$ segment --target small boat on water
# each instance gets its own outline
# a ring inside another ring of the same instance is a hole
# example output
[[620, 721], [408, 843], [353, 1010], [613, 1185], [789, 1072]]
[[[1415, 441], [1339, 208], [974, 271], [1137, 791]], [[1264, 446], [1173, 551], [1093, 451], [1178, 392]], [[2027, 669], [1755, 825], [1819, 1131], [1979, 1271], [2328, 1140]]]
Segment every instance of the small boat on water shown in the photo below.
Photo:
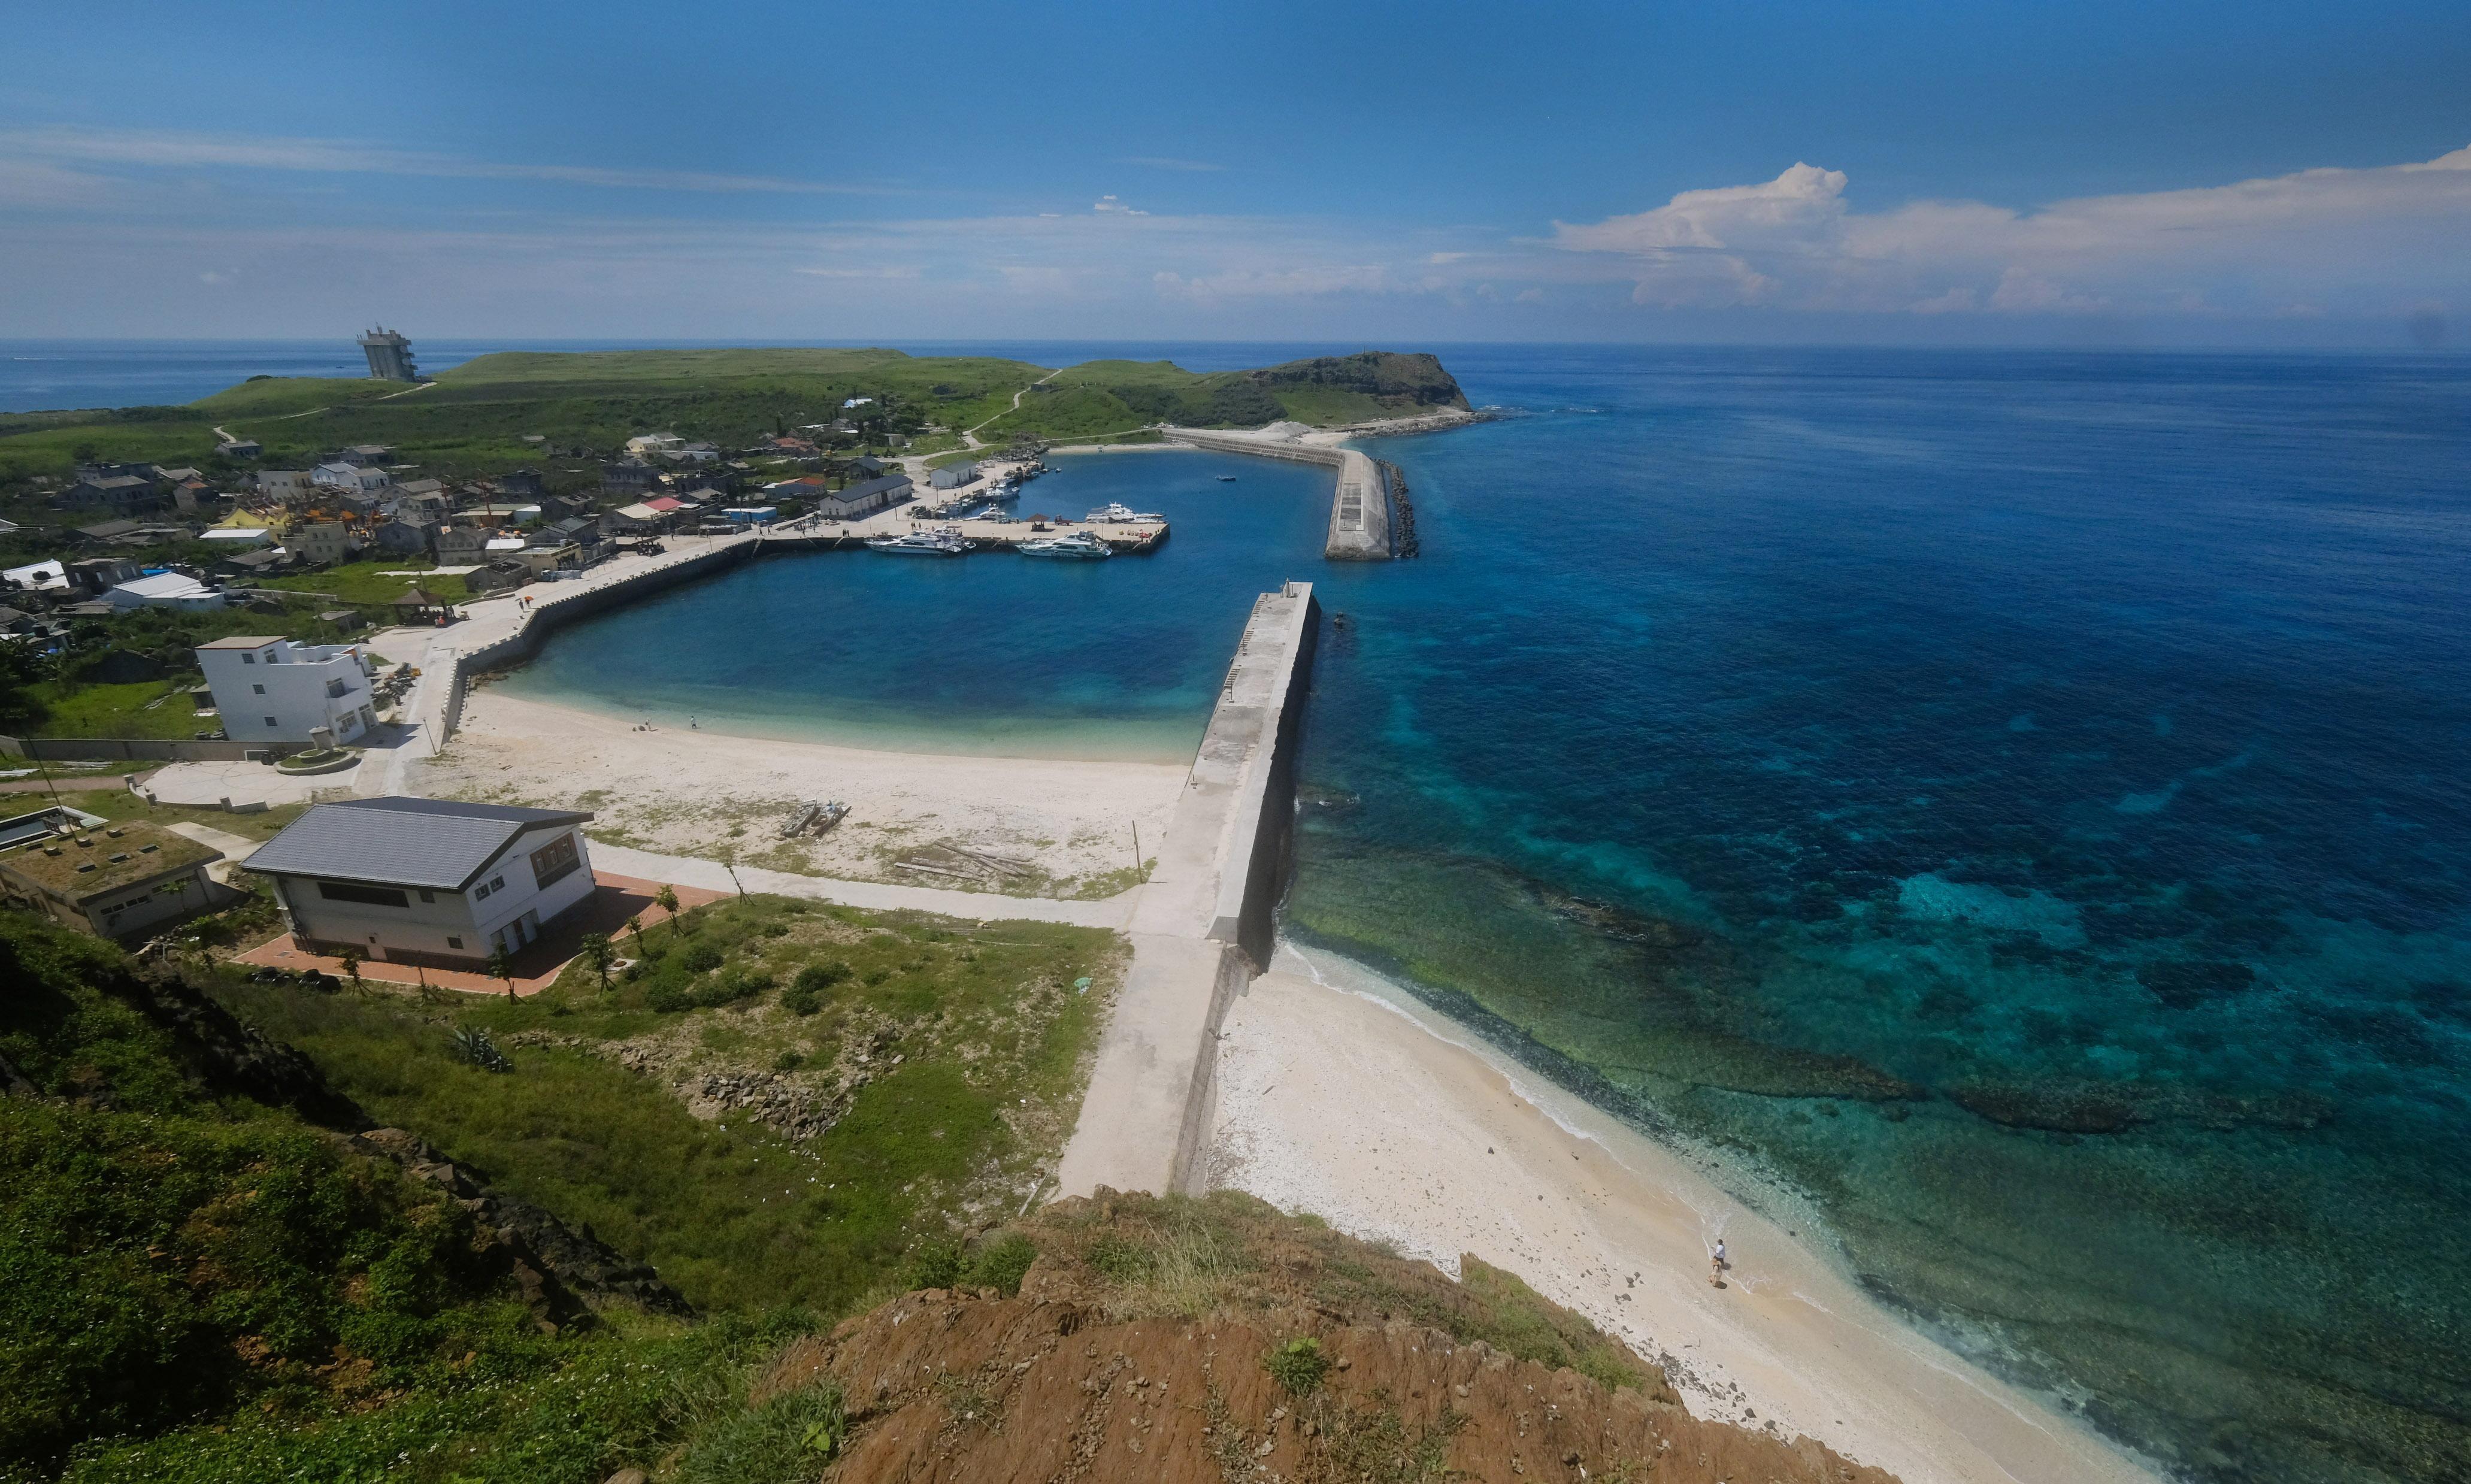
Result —
[[938, 556], [959, 556], [971, 550], [969, 541], [950, 533], [939, 531], [913, 531], [903, 535], [873, 538], [865, 543], [869, 550], [893, 554]]
[[1097, 560], [1109, 558], [1114, 554], [1113, 549], [1104, 541], [1084, 532], [1075, 532], [1044, 540], [1024, 542], [1017, 547], [1021, 554], [1027, 556], [1077, 560]]
[[1086, 521], [1095, 524], [1165, 524], [1165, 517], [1155, 513], [1137, 512], [1118, 503], [1112, 503], [1100, 509], [1092, 511], [1085, 517]]
[[1236, 482], [1237, 477], [1231, 475], [1221, 475], [1216, 477], [1217, 481], [1223, 483], [1232, 483]]

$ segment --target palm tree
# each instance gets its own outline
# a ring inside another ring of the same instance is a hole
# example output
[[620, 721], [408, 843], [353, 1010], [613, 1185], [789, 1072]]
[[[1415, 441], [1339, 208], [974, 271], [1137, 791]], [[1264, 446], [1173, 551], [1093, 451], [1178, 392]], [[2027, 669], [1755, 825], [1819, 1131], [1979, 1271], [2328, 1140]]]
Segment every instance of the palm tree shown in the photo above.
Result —
[[678, 918], [680, 910], [679, 900], [673, 888], [668, 884], [661, 884], [654, 896], [655, 904], [664, 910], [671, 924], [673, 943], [679, 931]]
[[644, 941], [640, 914], [629, 917], [623, 926], [632, 937], [637, 951], [637, 957], [641, 959], [647, 956]]
[[506, 948], [501, 944], [493, 947], [487, 961], [487, 972], [489, 976], [502, 979], [506, 984], [510, 1002], [517, 999], [511, 977], [511, 958]]
[[600, 989], [605, 993], [609, 987], [609, 968], [616, 955], [615, 951], [608, 935], [600, 933], [590, 933], [581, 938], [580, 955], [596, 974]]

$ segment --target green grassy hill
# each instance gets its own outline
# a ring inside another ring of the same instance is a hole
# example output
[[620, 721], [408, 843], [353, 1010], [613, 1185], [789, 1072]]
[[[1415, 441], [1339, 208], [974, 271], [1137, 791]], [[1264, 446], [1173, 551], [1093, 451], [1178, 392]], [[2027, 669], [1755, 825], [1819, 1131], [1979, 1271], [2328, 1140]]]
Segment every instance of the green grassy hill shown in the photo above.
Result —
[[635, 434], [666, 431], [739, 448], [772, 433], [837, 419], [847, 399], [871, 398], [872, 434], [979, 428], [990, 442], [1019, 435], [1058, 439], [1125, 434], [1158, 422], [1218, 427], [1256, 426], [1284, 417], [1323, 426], [1468, 405], [1450, 375], [1432, 355], [1368, 352], [1240, 371], [1193, 374], [1168, 363], [1094, 362], [1060, 371], [998, 358], [913, 357], [890, 348], [734, 348], [572, 353], [502, 352], [466, 363], [415, 389], [365, 379], [257, 378], [186, 406], [0, 416], [0, 485], [36, 476], [64, 477], [82, 458], [175, 463], [237, 474], [218, 458], [215, 425], [263, 443], [263, 467], [298, 467], [337, 445], [382, 442], [435, 477], [483, 476], [526, 465], [545, 469], [554, 488], [597, 486], [598, 467], [586, 457], [553, 458], [552, 449], [609, 455]]

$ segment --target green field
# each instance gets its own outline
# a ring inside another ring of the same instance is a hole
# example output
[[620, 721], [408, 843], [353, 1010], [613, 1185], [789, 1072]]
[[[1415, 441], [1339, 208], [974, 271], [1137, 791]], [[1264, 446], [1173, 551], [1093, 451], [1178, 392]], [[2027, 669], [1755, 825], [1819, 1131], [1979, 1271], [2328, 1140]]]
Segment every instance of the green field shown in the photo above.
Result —
[[[461, 576], [439, 576], [429, 570], [433, 564], [391, 556], [341, 564], [310, 573], [253, 579], [253, 585], [332, 597], [341, 604], [368, 607], [389, 604], [415, 584], [433, 595], [459, 602], [469, 595]], [[387, 575], [393, 573], [414, 573], [412, 577]]]
[[415, 389], [365, 379], [259, 378], [186, 406], [0, 416], [0, 483], [67, 474], [84, 458], [194, 464], [216, 475], [240, 472], [218, 458], [215, 424], [262, 441], [264, 467], [299, 467], [338, 445], [383, 442], [427, 474], [453, 479], [535, 466], [554, 490], [598, 487], [596, 459], [549, 457], [526, 436], [542, 436], [551, 448], [612, 453], [633, 435], [659, 430], [739, 448], [765, 436], [840, 418], [844, 400], [870, 397], [864, 443], [875, 447], [887, 433], [926, 437], [928, 449], [952, 447], [952, 437], [925, 431], [977, 428], [993, 444], [1017, 435], [1059, 440], [1129, 433], [1158, 422], [1234, 427], [1291, 418], [1322, 426], [1467, 405], [1454, 381], [1432, 356], [1371, 352], [1243, 371], [1190, 373], [1168, 363], [1092, 362], [1048, 378], [1048, 368], [995, 358], [914, 358], [897, 350], [777, 348], [571, 353], [508, 352], [478, 358]]

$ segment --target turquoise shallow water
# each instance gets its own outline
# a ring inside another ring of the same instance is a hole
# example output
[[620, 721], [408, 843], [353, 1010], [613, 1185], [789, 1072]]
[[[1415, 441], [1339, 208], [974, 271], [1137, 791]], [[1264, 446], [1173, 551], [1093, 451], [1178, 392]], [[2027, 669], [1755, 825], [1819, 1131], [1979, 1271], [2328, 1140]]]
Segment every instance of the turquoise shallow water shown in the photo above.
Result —
[[1810, 1199], [1861, 1279], [1963, 1347], [2057, 1392], [2179, 1473], [2215, 1480], [2471, 1478], [2471, 796], [2460, 771], [2471, 731], [2471, 364], [2459, 360], [1468, 347], [1443, 353], [1472, 394], [1519, 416], [1376, 449], [1408, 470], [1427, 555], [1377, 568], [1319, 562], [1326, 475], [1184, 454], [1078, 459], [1025, 503], [1076, 512], [1110, 499], [1167, 510], [1177, 535], [1156, 558], [1062, 570], [993, 555], [947, 565], [856, 555], [770, 561], [562, 635], [513, 686], [808, 735], [989, 750], [1188, 751], [1252, 593], [1304, 576], [1349, 624], [1326, 630], [1306, 733], [1304, 821], [1284, 930], [1383, 969], [1604, 1105], [1788, 1181]]

